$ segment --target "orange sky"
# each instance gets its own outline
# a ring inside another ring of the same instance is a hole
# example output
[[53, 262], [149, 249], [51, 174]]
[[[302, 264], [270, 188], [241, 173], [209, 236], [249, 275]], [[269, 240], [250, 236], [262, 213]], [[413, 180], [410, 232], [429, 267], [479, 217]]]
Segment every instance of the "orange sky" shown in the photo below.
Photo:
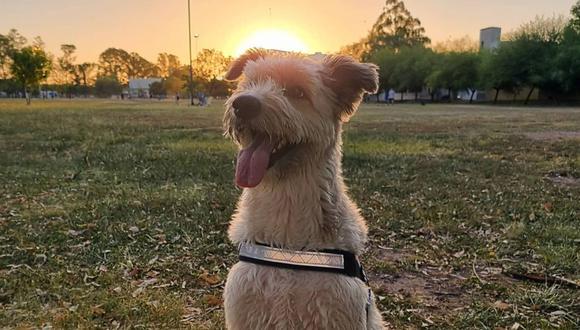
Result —
[[[39, 34], [46, 43], [49, 51], [59, 54], [59, 44], [72, 43], [77, 46], [79, 61], [96, 61], [99, 53], [108, 47], [118, 47], [139, 53], [150, 60], [155, 60], [157, 53], [164, 51], [177, 54], [184, 63], [187, 56], [187, 0], [0, 0], [0, 33], [5, 33], [11, 28], [16, 28], [29, 39]], [[192, 0], [192, 33], [199, 33], [198, 48], [216, 48], [233, 55], [245, 39], [257, 30], [271, 29], [284, 30], [295, 35], [306, 45], [309, 51], [334, 52], [343, 45], [360, 39], [374, 22], [384, 4], [384, 0], [292, 0], [248, 0], [244, 1]], [[538, 15], [568, 14], [574, 0], [405, 0], [413, 15], [421, 19], [428, 35], [435, 41], [467, 35], [477, 39], [479, 28], [489, 26], [501, 26], [508, 31]]]

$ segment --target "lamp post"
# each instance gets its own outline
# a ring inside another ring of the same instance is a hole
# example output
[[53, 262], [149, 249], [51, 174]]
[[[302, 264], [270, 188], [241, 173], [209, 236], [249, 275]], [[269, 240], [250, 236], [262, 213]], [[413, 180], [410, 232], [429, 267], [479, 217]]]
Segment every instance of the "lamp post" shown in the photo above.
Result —
[[198, 55], [198, 42], [199, 34], [195, 34], [194, 37], [196, 42], [195, 45], [195, 54], [197, 58]]
[[192, 55], [192, 49], [191, 22], [190, 0], [188, 0], [188, 27], [189, 35], [188, 33], [189, 49], [189, 77], [190, 75], [189, 88], [191, 105], [193, 106], [194, 105], [193, 84], [193, 76]]

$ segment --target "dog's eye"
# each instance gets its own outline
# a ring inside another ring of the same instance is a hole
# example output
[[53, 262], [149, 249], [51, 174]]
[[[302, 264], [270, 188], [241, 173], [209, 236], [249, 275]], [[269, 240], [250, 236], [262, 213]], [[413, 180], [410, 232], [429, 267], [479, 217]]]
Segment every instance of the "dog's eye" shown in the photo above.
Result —
[[284, 89], [284, 95], [290, 98], [301, 99], [305, 98], [305, 93], [303, 89], [299, 87], [288, 87]]

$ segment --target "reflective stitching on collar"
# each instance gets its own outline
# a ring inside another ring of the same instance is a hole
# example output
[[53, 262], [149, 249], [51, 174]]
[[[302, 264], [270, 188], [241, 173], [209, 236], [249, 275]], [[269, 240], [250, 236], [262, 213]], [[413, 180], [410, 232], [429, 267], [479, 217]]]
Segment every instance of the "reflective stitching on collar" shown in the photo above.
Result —
[[292, 265], [317, 267], [344, 270], [344, 256], [340, 254], [336, 254], [323, 252], [301, 251], [296, 251], [257, 245], [249, 243], [242, 243], [239, 247], [239, 255], [245, 257], [266, 261], [278, 263], [282, 263]]

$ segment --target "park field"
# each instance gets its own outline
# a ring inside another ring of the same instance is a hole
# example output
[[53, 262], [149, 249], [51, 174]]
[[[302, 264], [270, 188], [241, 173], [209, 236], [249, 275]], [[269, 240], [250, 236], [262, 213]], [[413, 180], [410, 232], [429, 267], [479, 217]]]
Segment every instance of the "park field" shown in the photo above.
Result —
[[[28, 108], [23, 101], [0, 100], [0, 328], [164, 328], [223, 329], [222, 291], [228, 268], [236, 261], [235, 248], [226, 239], [226, 229], [240, 191], [233, 184], [236, 149], [223, 135], [221, 129], [222, 104], [217, 102], [205, 109], [172, 103], [101, 100], [71, 101], [36, 101]], [[578, 329], [580, 325], [580, 108], [541, 108], [443, 105], [364, 105], [344, 130], [344, 171], [351, 194], [369, 223], [370, 239], [364, 262], [385, 320], [395, 329]]]

